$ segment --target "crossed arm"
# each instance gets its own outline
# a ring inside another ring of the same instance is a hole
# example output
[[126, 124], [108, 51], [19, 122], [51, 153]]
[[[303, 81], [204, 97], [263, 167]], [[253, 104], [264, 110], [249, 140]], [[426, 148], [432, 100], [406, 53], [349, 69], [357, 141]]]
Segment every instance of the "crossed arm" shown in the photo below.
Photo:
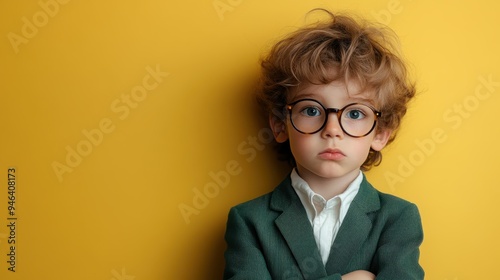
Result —
[[[377, 275], [365, 270], [358, 270], [343, 275], [333, 274], [317, 280], [363, 280], [384, 279], [423, 279], [423, 271], [418, 264], [419, 246], [422, 240], [422, 231], [419, 213], [415, 205], [401, 209], [400, 214], [386, 224], [383, 232], [378, 239], [377, 250], [372, 260], [372, 268], [376, 271]], [[226, 253], [226, 266], [224, 279], [273, 279], [271, 265], [265, 260], [269, 257], [279, 263], [284, 256], [279, 254], [272, 256], [265, 257], [262, 241], [257, 238], [255, 225], [235, 211], [231, 211], [228, 223], [228, 232], [226, 232], [226, 239], [228, 247]], [[279, 252], [282, 248], [275, 242], [269, 242], [265, 246], [269, 246], [270, 252]], [[282, 273], [287, 271], [280, 272], [279, 265], [274, 272]], [[303, 279], [298, 274], [296, 279]]]
[[341, 276], [342, 280], [373, 280], [375, 279], [375, 275], [372, 273], [367, 271], [361, 270], [357, 270], [359, 271], [354, 271], [350, 273]]

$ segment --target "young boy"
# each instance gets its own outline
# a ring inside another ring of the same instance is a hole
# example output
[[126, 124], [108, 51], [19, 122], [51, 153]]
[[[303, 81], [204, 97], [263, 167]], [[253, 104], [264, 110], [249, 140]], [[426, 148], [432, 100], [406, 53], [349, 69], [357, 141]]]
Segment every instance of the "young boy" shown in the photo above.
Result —
[[325, 11], [331, 19], [326, 22], [302, 28], [276, 44], [262, 63], [262, 90], [258, 98], [269, 114], [269, 122], [275, 138], [294, 167], [290, 174], [270, 193], [232, 208], [229, 214], [225, 238], [227, 243], [224, 279], [377, 279], [400, 280], [423, 279], [425, 274], [419, 263], [419, 249], [423, 236], [419, 212], [415, 205], [399, 198], [377, 191], [366, 179], [363, 173], [381, 162], [381, 150], [394, 139], [401, 120], [406, 111], [406, 104], [415, 94], [414, 85], [409, 82], [405, 65], [399, 57], [389, 35], [382, 29], [359, 22], [350, 17], [332, 14]]

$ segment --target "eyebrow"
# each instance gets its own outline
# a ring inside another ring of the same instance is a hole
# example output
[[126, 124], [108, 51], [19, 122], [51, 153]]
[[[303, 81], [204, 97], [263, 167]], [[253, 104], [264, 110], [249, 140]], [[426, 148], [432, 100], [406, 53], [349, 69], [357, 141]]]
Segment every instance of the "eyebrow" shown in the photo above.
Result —
[[290, 103], [293, 102], [297, 101], [297, 100], [306, 98], [315, 99], [316, 101], [316, 95], [312, 93], [298, 93], [294, 95], [290, 102]]
[[349, 97], [349, 99], [353, 99], [356, 102], [363, 103], [367, 103], [372, 106], [375, 107], [376, 104], [375, 103], [374, 99], [370, 98], [358, 97]]
[[[375, 108], [376, 108], [376, 105], [374, 100], [370, 98], [358, 97], [352, 97], [348, 94], [348, 100], [353, 102], [348, 102], [351, 103], [357, 103], [368, 104]], [[291, 103], [301, 99], [313, 99], [319, 101], [316, 94], [312, 93], [297, 93], [289, 103]], [[322, 104], [325, 102], [319, 102]]]

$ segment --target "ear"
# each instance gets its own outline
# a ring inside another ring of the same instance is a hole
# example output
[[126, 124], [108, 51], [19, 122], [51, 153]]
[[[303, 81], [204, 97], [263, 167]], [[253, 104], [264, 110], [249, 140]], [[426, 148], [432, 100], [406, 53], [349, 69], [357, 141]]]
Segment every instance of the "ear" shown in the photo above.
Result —
[[288, 135], [285, 122], [279, 118], [273, 115], [269, 115], [269, 123], [273, 133], [275, 139], [278, 143], [282, 143], [288, 140]]
[[392, 130], [385, 130], [377, 132], [372, 142], [371, 147], [373, 150], [377, 151], [381, 151], [386, 145], [392, 133]]

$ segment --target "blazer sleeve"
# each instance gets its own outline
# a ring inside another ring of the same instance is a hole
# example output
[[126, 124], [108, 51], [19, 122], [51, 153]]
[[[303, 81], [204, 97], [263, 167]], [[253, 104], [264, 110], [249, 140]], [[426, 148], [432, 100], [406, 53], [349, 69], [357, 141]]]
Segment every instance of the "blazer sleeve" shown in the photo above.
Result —
[[380, 238], [378, 248], [374, 258], [374, 262], [377, 268], [376, 279], [385, 280], [403, 279], [408, 280], [417, 280], [424, 279], [424, 272], [422, 268], [419, 264], [419, 247], [423, 240], [423, 230], [420, 215], [417, 206], [413, 204], [410, 204], [402, 209], [399, 216], [386, 224], [386, 228]]
[[241, 216], [236, 208], [232, 208], [229, 213], [225, 237], [227, 248], [225, 254], [225, 261], [226, 261], [223, 279], [231, 279], [235, 280], [242, 279], [247, 279], [272, 280], [271, 276], [267, 268], [266, 261], [262, 253], [259, 243], [252, 225]]

